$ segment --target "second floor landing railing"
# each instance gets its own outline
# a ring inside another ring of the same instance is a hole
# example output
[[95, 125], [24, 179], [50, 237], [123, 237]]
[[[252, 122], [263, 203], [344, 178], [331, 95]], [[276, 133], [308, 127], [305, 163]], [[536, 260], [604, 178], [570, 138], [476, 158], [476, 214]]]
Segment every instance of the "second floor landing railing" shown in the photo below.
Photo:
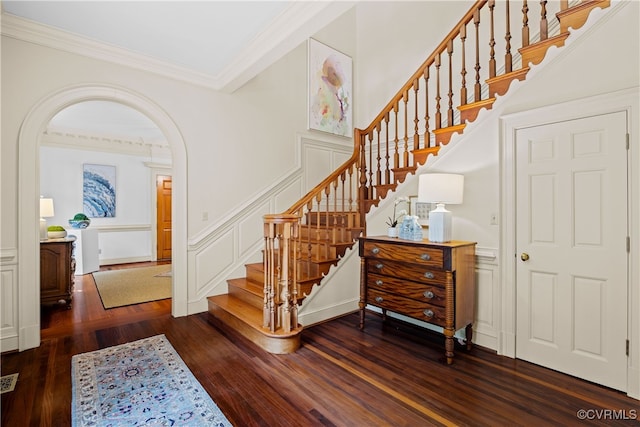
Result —
[[[351, 244], [366, 227], [366, 213], [431, 156], [437, 154], [441, 146], [449, 143], [452, 135], [463, 132], [468, 123], [476, 120], [480, 109], [491, 109], [496, 97], [506, 93], [512, 81], [525, 79], [531, 65], [541, 62], [550, 46], [562, 46], [569, 34], [569, 28], [581, 28], [593, 8], [609, 7], [609, 0], [559, 1], [500, 1], [478, 0], [468, 11], [376, 117], [367, 128], [354, 130], [354, 149], [352, 157], [284, 213], [265, 216], [265, 259], [269, 259], [268, 271], [265, 275], [265, 326], [274, 332], [283, 327], [284, 332], [297, 327], [297, 303], [322, 277], [341, 255], [340, 246]], [[287, 320], [277, 319], [277, 312], [286, 315]], [[273, 246], [272, 241], [288, 243]]]

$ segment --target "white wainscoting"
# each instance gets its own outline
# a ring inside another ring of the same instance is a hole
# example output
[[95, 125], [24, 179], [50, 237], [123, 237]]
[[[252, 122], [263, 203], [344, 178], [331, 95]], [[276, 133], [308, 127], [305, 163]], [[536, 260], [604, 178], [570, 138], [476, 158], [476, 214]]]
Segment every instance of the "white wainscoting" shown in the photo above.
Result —
[[0, 249], [0, 352], [18, 350], [18, 314], [17, 310], [18, 304], [17, 276], [18, 272], [17, 253], [17, 249], [12, 248], [8, 249]]
[[473, 340], [475, 344], [495, 350], [497, 349], [499, 328], [500, 302], [500, 289], [498, 255], [498, 250], [494, 248], [490, 248], [476, 247], [476, 316], [474, 326], [474, 335]]
[[353, 152], [352, 140], [338, 140], [334, 138], [321, 139], [317, 136], [306, 133], [298, 135], [298, 161], [290, 170], [285, 171], [277, 183], [255, 196], [244, 205], [237, 208], [226, 217], [190, 240], [188, 250], [189, 300], [189, 314], [208, 311], [206, 297], [226, 293], [228, 289], [227, 280], [245, 276], [245, 263], [261, 262], [264, 241], [263, 232], [263, 215], [283, 212], [348, 159]]
[[99, 261], [100, 265], [109, 265], [127, 263], [151, 261], [152, 257], [151, 248], [151, 234], [152, 232], [150, 224], [127, 224], [125, 225], [102, 226], [94, 227], [98, 229], [99, 249]]

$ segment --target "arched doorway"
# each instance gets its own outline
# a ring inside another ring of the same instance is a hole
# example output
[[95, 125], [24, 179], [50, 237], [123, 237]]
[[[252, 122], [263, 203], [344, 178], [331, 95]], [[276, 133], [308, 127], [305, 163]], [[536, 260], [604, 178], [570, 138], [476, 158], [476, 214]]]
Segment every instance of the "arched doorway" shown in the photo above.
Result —
[[39, 346], [40, 342], [39, 277], [39, 240], [38, 209], [40, 170], [39, 154], [40, 142], [45, 128], [54, 115], [68, 106], [79, 102], [91, 100], [104, 100], [117, 102], [135, 109], [144, 114], [157, 124], [165, 136], [170, 145], [173, 162], [173, 184], [175, 192], [172, 210], [174, 220], [173, 231], [173, 258], [172, 315], [176, 317], [188, 314], [187, 275], [187, 225], [186, 150], [181, 134], [172, 119], [162, 109], [149, 99], [126, 89], [110, 86], [86, 85], [66, 88], [40, 101], [29, 113], [22, 124], [18, 138], [19, 165], [18, 169], [19, 265], [18, 272], [19, 286], [18, 305], [19, 351]]

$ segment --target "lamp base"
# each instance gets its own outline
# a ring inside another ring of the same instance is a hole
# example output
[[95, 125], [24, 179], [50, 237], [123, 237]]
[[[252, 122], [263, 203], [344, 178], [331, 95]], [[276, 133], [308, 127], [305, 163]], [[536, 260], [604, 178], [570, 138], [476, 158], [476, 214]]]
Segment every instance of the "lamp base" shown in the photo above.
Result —
[[40, 218], [40, 231], [39, 229], [40, 240], [47, 240], [48, 238], [48, 231], [47, 222], [44, 218]]
[[431, 242], [438, 243], [442, 243], [451, 241], [452, 233], [452, 219], [451, 212], [446, 209], [444, 204], [438, 202], [436, 209], [431, 211], [429, 214], [429, 230], [428, 237]]

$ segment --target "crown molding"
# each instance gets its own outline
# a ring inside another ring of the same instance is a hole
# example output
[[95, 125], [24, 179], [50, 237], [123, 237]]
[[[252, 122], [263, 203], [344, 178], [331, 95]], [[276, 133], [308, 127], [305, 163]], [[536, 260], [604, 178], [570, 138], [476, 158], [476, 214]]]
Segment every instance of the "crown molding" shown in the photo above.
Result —
[[198, 72], [164, 61], [145, 55], [137, 53], [105, 43], [96, 41], [82, 36], [2, 12], [1, 33], [4, 36], [46, 47], [55, 49], [113, 63], [201, 86], [216, 89], [218, 85], [216, 79], [203, 73]]
[[42, 144], [44, 146], [72, 149], [87, 151], [95, 151], [163, 159], [171, 158], [170, 148], [165, 141], [146, 141], [141, 138], [135, 139], [125, 138], [112, 135], [80, 132], [60, 129], [55, 129], [49, 128], [43, 133]]
[[252, 42], [234, 58], [228, 66], [223, 69], [218, 77], [219, 86], [221, 90], [230, 93], [236, 90], [276, 61], [302, 43], [307, 39], [354, 6], [356, 1], [302, 1], [295, 2], [281, 13], [271, 24], [268, 28], [256, 36]]
[[217, 76], [193, 70], [109, 44], [97, 41], [66, 31], [2, 12], [0, 29], [2, 35], [34, 44], [109, 62], [215, 90], [227, 92], [233, 92], [314, 33], [353, 6], [354, 2], [331, 2], [294, 2], [277, 17], [267, 29], [255, 37], [248, 47], [239, 53], [233, 61]]

